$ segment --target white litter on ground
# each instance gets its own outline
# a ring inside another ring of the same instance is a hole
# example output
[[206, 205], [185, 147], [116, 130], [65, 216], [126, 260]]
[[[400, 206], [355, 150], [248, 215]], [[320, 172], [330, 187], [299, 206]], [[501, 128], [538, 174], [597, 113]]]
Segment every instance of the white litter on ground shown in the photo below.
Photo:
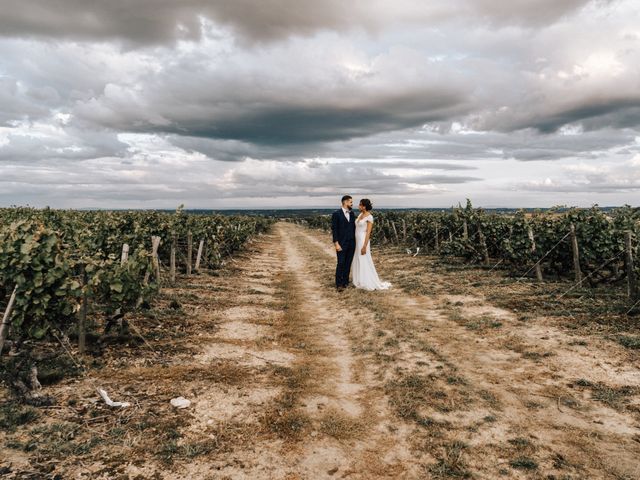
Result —
[[98, 388], [97, 390], [100, 395], [107, 405], [113, 407], [129, 407], [131, 404], [128, 402], [124, 402], [112, 401], [109, 397], [107, 393], [104, 389]]
[[171, 402], [170, 400], [171, 405], [177, 408], [186, 408], [190, 406], [191, 402], [183, 397], [182, 396], [171, 399]]

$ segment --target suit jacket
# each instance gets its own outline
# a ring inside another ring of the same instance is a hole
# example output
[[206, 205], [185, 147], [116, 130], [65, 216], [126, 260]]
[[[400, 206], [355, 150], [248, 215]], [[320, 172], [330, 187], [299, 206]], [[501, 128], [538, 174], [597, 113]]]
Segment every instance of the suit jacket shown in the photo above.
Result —
[[356, 217], [353, 211], [349, 211], [350, 219], [348, 222], [342, 209], [339, 209], [332, 214], [332, 226], [333, 242], [338, 242], [342, 248], [349, 247], [352, 243], [355, 247], [355, 230], [356, 232], [355, 221]]

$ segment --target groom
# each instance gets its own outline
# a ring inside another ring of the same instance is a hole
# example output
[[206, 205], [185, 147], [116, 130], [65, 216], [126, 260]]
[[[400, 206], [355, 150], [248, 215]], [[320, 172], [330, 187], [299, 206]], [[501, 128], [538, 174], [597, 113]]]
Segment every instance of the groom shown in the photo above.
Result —
[[342, 207], [332, 214], [332, 228], [333, 240], [337, 254], [336, 281], [336, 288], [340, 291], [347, 287], [349, 282], [349, 274], [355, 251], [355, 216], [352, 210], [353, 201], [351, 196], [347, 195], [342, 197]]

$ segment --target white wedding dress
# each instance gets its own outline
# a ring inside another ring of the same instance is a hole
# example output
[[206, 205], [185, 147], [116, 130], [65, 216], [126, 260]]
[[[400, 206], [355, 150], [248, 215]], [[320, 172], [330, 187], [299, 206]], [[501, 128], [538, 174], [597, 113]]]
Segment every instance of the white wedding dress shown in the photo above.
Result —
[[363, 246], [367, 231], [367, 222], [373, 223], [373, 218], [371, 214], [368, 214], [360, 220], [356, 220], [356, 247], [352, 265], [352, 279], [355, 287], [367, 290], [378, 290], [390, 288], [391, 284], [388, 282], [382, 282], [379, 278], [375, 268], [371, 254], [370, 246], [370, 242], [368, 242], [365, 256], [360, 253]]

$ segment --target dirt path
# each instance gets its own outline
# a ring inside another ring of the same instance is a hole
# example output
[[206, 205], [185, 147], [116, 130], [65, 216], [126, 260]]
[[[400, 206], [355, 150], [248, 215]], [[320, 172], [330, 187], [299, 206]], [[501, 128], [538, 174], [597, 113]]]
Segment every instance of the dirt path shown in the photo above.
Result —
[[[327, 235], [287, 223], [277, 223], [272, 233], [256, 240], [219, 275], [199, 274], [164, 292], [162, 302], [179, 301], [181, 317], [175, 317], [172, 339], [163, 344], [162, 334], [154, 344], [163, 357], [132, 358], [95, 373], [96, 379], [119, 399], [133, 402], [133, 410], [114, 413], [93, 402], [74, 409], [74, 421], [91, 428], [59, 440], [65, 448], [48, 446], [46, 459], [58, 461], [55, 472], [66, 478], [199, 479], [419, 479], [425, 478], [640, 479], [640, 373], [636, 357], [609, 341], [573, 335], [541, 318], [524, 323], [512, 312], [491, 305], [480, 295], [420, 294], [401, 286], [403, 278], [422, 258], [374, 254], [380, 275], [395, 285], [389, 292], [367, 292], [351, 289], [339, 294], [333, 287], [334, 255]], [[15, 464], [22, 462], [27, 473], [31, 454], [44, 459], [41, 446], [33, 454], [18, 450], [42, 432], [43, 418], [38, 426], [1, 437]], [[94, 393], [86, 382], [71, 381], [46, 388], [53, 396], [89, 398]], [[45, 419], [55, 436], [70, 425], [68, 416]], [[188, 409], [175, 410], [168, 400], [181, 394], [193, 402]], [[426, 284], [440, 280], [428, 271], [415, 279]], [[99, 431], [92, 419], [113, 422]]]
[[[238, 364], [268, 371], [253, 376], [251, 384], [240, 384], [235, 396], [217, 386], [207, 388], [193, 398], [196, 414], [208, 423], [240, 421], [243, 429], [254, 419], [256, 426], [246, 438], [252, 444], [248, 450], [235, 443], [226, 446], [233, 452], [220, 465], [207, 456], [183, 466], [187, 471], [180, 478], [208, 478], [214, 465], [217, 471], [215, 478], [277, 478], [300, 479], [345, 478], [363, 479], [380, 478], [418, 478], [423, 470], [419, 460], [412, 452], [407, 428], [391, 413], [384, 387], [358, 350], [359, 326], [373, 321], [373, 313], [350, 306], [319, 281], [317, 263], [305, 253], [291, 233], [289, 225], [278, 224], [273, 235], [263, 239], [256, 254], [234, 274], [233, 289], [237, 292], [253, 292], [230, 299], [229, 307], [212, 315], [218, 332], [203, 341], [202, 353], [195, 357], [201, 362], [234, 361]], [[195, 434], [185, 442], [196, 443], [204, 423], [199, 419], [184, 430]]]

